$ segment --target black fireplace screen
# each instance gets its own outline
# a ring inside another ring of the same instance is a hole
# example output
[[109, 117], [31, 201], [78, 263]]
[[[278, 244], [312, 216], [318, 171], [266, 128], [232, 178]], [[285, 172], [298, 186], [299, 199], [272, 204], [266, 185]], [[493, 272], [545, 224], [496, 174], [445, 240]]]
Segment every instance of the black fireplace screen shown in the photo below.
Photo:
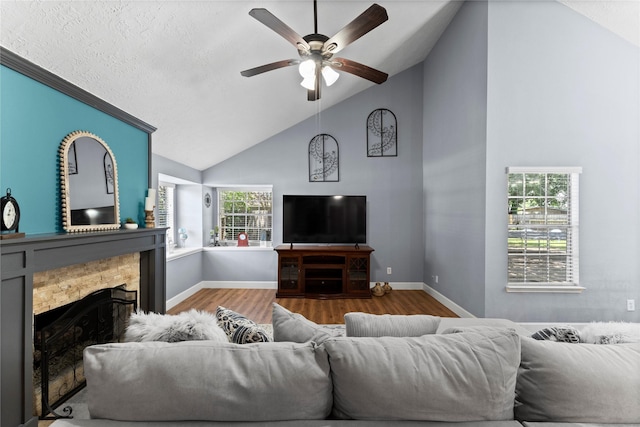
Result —
[[39, 413], [41, 419], [71, 418], [72, 407], [67, 406], [62, 409], [63, 414], [55, 413], [56, 409], [86, 385], [82, 362], [84, 348], [91, 345], [113, 342], [119, 342], [123, 339], [128, 319], [137, 308], [137, 292], [124, 290], [122, 286], [95, 291], [82, 299], [63, 308], [36, 317], [34, 347], [34, 389], [40, 389], [40, 408]]

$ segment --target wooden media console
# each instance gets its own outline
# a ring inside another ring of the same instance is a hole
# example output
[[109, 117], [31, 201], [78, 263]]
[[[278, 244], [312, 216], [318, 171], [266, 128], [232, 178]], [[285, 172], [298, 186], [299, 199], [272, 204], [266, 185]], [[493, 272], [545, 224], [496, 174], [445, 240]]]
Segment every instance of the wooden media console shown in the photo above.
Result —
[[275, 249], [278, 253], [278, 283], [277, 298], [294, 297], [301, 297], [327, 299], [334, 298], [371, 298], [370, 283], [370, 255], [374, 250], [368, 246], [329, 246], [279, 245]]

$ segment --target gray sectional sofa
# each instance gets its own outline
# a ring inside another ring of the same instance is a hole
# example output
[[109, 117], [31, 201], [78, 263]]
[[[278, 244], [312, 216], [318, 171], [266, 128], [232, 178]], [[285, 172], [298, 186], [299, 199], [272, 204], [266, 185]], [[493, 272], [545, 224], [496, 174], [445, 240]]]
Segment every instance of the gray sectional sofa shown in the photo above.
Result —
[[340, 336], [274, 304], [273, 333], [276, 342], [245, 344], [211, 341], [188, 341], [175, 343], [149, 342], [98, 345], [85, 349], [84, 369], [88, 384], [88, 404], [92, 420], [57, 420], [52, 427], [243, 426], [299, 426], [303, 427], [382, 426], [502, 426], [552, 427], [570, 425], [579, 426], [640, 425], [640, 344], [595, 345], [537, 341], [528, 337], [529, 332], [514, 323], [499, 319], [441, 319], [428, 316], [375, 316], [358, 313], [345, 316], [347, 336]]

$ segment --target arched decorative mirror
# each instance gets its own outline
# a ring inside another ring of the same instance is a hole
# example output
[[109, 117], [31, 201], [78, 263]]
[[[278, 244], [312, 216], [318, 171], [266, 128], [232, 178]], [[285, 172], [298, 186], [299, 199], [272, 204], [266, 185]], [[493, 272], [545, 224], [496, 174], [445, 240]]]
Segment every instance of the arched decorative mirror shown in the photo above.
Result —
[[66, 136], [63, 140], [59, 149], [62, 215], [63, 229], [68, 232], [75, 232], [112, 230], [120, 228], [117, 170], [115, 156], [107, 144], [100, 137], [85, 131], [75, 131]]

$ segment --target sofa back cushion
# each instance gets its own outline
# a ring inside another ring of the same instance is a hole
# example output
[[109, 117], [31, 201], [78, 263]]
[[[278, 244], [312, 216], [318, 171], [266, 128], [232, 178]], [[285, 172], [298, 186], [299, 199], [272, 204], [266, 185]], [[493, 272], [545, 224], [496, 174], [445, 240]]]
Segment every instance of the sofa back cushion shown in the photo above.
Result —
[[415, 337], [435, 333], [440, 322], [440, 317], [428, 315], [377, 315], [360, 312], [351, 312], [344, 315], [346, 331], [346, 335], [350, 337], [381, 337], [385, 336], [404, 337]]
[[329, 330], [307, 319], [300, 314], [292, 312], [276, 303], [273, 303], [272, 316], [273, 333], [274, 341], [279, 342], [296, 342], [301, 343], [313, 341], [319, 344], [330, 337], [339, 335], [337, 333]]
[[428, 335], [420, 337], [346, 338], [330, 338], [322, 344], [328, 352], [334, 389], [334, 415], [340, 418], [371, 420], [411, 420], [452, 421], [513, 420], [513, 412], [515, 385], [520, 356], [520, 338], [514, 331], [488, 331], [483, 333], [474, 332], [444, 335]]
[[515, 415], [517, 419], [525, 421], [585, 422], [588, 423], [640, 423], [640, 344], [619, 344], [611, 345], [575, 344], [522, 338], [522, 360], [517, 382]]
[[313, 344], [275, 343], [237, 344], [202, 341], [162, 343], [157, 342], [96, 345], [86, 348], [84, 354], [84, 366], [88, 389], [87, 400], [91, 417], [127, 421], [170, 421], [185, 420], [228, 421], [260, 421], [322, 419], [329, 415], [332, 405], [332, 389], [326, 352]]

